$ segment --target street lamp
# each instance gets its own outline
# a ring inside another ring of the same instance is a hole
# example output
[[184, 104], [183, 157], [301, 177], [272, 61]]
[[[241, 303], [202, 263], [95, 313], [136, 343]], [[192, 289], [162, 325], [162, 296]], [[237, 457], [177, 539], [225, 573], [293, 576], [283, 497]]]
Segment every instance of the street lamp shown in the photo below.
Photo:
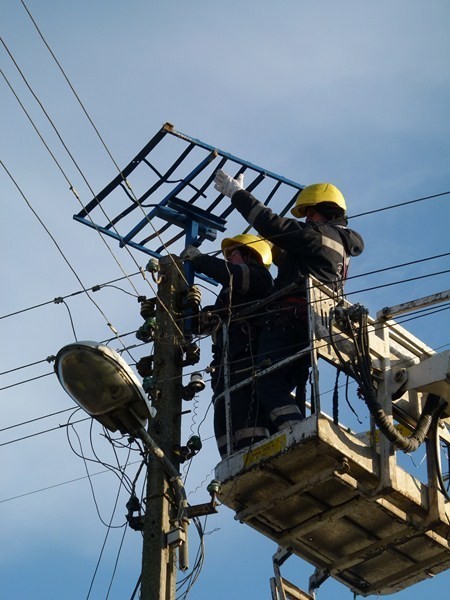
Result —
[[[173, 524], [173, 529], [167, 533], [167, 544], [178, 548], [179, 556], [179, 568], [185, 571], [188, 567], [187, 530], [189, 517], [216, 513], [216, 498], [219, 488], [218, 482], [213, 482], [212, 487], [207, 487], [211, 497], [211, 503], [188, 507], [185, 489], [179, 472], [145, 428], [148, 419], [155, 416], [156, 410], [151, 404], [138, 380], [129, 366], [120, 355], [106, 346], [92, 341], [83, 341], [67, 345], [60, 349], [55, 358], [54, 369], [59, 381], [64, 389], [81, 408], [112, 432], [119, 430], [122, 434], [129, 434], [140, 439], [146, 447], [161, 464], [173, 489], [177, 509], [177, 518]], [[198, 391], [205, 386], [199, 374], [195, 373], [191, 378], [191, 385]]]
[[148, 419], [154, 417], [156, 413], [137, 378], [123, 358], [116, 352], [105, 345], [91, 341], [84, 341], [70, 344], [63, 347], [56, 355], [54, 368], [61, 385], [78, 405], [112, 432], [119, 430], [124, 434], [138, 435], [139, 431], [144, 428]]
[[131, 369], [119, 354], [102, 344], [91, 341], [83, 341], [64, 346], [56, 355], [54, 368], [59, 381], [64, 389], [80, 407], [111, 431], [119, 430], [123, 434], [129, 434], [140, 439], [150, 451], [162, 464], [165, 471], [173, 481], [181, 502], [185, 504], [185, 491], [177, 470], [145, 428], [147, 420], [155, 416], [156, 410], [149, 401], [141, 385]]

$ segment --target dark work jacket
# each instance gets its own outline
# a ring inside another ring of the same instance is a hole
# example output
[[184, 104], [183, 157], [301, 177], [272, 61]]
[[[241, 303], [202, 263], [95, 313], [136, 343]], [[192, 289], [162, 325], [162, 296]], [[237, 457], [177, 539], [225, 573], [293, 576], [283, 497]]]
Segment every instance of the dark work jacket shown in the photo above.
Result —
[[[271, 293], [273, 285], [273, 280], [269, 270], [262, 265], [256, 264], [232, 264], [222, 259], [206, 255], [201, 255], [191, 260], [196, 271], [211, 277], [223, 285], [215, 303], [214, 308], [222, 319], [227, 320], [229, 316], [230, 298], [230, 286], [231, 288], [231, 317], [242, 309], [247, 307], [249, 303], [257, 301]], [[240, 340], [245, 344], [248, 340], [248, 334], [243, 333], [243, 322], [233, 323], [231, 318], [229, 333], [230, 333], [230, 347], [232, 341], [237, 349]], [[221, 345], [220, 335], [216, 344]], [[247, 322], [252, 322], [250, 317]]]
[[232, 196], [232, 204], [254, 228], [261, 235], [283, 251], [277, 259], [278, 275], [275, 281], [275, 289], [280, 289], [293, 282], [311, 275], [334, 289], [341, 290], [343, 285], [350, 256], [358, 256], [363, 251], [364, 245], [362, 238], [358, 233], [346, 227], [346, 218], [338, 219], [324, 223], [305, 223], [293, 218], [279, 217], [245, 190], [239, 190]]

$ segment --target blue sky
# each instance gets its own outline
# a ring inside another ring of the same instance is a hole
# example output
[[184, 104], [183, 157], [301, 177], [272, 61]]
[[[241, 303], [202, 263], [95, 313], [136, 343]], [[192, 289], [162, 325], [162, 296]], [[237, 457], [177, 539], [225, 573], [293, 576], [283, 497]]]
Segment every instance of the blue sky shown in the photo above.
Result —
[[[350, 216], [450, 190], [450, 139], [449, 4], [444, 0], [321, 1], [285, 0], [270, 3], [253, 0], [218, 2], [80, 0], [76, 3], [28, 0], [27, 6], [119, 167], [125, 166], [167, 120], [177, 129], [303, 184], [330, 180], [345, 193]], [[1, 598], [86, 599], [92, 581], [91, 598], [106, 598], [123, 532], [121, 526], [110, 530], [95, 579], [94, 573], [108, 529], [99, 520], [83, 461], [71, 451], [66, 435], [68, 413], [46, 416], [72, 406], [60, 386], [45, 359], [74, 339], [70, 316], [78, 338], [100, 340], [112, 337], [107, 320], [121, 333], [135, 330], [141, 323], [137, 303], [128, 280], [95, 295], [103, 314], [82, 294], [55, 305], [49, 301], [81, 290], [70, 265], [87, 288], [122, 276], [121, 268], [96, 233], [71, 219], [81, 208], [69, 188], [72, 184], [85, 204], [117, 174], [116, 168], [42, 41], [20, 0], [5, 0], [0, 9], [1, 124], [0, 157], [5, 167], [0, 169], [2, 217], [2, 290], [0, 316], [19, 313], [0, 320], [2, 420], [0, 427], [1, 478], [0, 496]], [[373, 315], [380, 308], [448, 289], [448, 276], [424, 277], [448, 268], [448, 257], [366, 277], [367, 272], [448, 252], [449, 195], [351, 220], [366, 241], [366, 252], [352, 263], [351, 274], [362, 276], [347, 284], [351, 301], [364, 303]], [[224, 508], [207, 522], [205, 566], [190, 596], [197, 600], [233, 598], [268, 598], [275, 544], [235, 521], [230, 510]], [[122, 491], [112, 518], [120, 481], [100, 464], [88, 464], [99, 513], [106, 524], [123, 525], [127, 495]], [[138, 533], [127, 530], [108, 598], [130, 598], [140, 570], [141, 539]], [[193, 503], [206, 501], [205, 484], [212, 478], [217, 456], [209, 412], [201, 429], [205, 447], [189, 469], [186, 485]], [[410, 321], [404, 326], [434, 349], [448, 348], [448, 312]], [[400, 599], [416, 600], [427, 594], [444, 594], [450, 582], [446, 573], [396, 595]], [[305, 589], [313, 567], [293, 557], [285, 564], [287, 577]], [[127, 252], [108, 242], [125, 273], [132, 273], [147, 260], [143, 254]], [[318, 598], [351, 599], [352, 592], [330, 579], [318, 592]], [[109, 445], [94, 426], [93, 445], [103, 463], [116, 461]], [[75, 425], [84, 453], [91, 455], [89, 421]], [[63, 145], [22, 79], [5, 45], [55, 126]], [[197, 427], [209, 405], [209, 390], [204, 391], [196, 403]], [[24, 199], [28, 201], [57, 242], [65, 260]], [[229, 232], [242, 231], [244, 222], [233, 215]], [[150, 295], [143, 279], [132, 278], [140, 293]], [[207, 366], [209, 341], [202, 344], [202, 367]], [[193, 563], [197, 533], [191, 528]], [[39, 139], [31, 119], [58, 163]], [[359, 291], [393, 282], [398, 284], [369, 291]], [[193, 424], [187, 419], [183, 429], [187, 437]], [[127, 470], [132, 478], [138, 465], [132, 463]], [[78, 439], [72, 431], [71, 442], [80, 451]], [[401, 284], [400, 280], [423, 276], [414, 282]], [[218, 244], [207, 243], [203, 250], [212, 251]]]

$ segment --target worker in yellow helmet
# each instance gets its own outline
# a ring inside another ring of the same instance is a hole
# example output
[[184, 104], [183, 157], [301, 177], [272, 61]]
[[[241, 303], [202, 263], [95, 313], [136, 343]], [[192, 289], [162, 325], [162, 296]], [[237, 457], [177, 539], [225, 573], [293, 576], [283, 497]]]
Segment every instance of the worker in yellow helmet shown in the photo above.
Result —
[[[218, 326], [213, 340], [212, 382], [214, 409], [214, 429], [220, 455], [225, 457], [227, 449], [226, 422], [224, 397], [217, 398], [224, 389], [224, 371], [225, 361], [229, 367], [231, 387], [250, 376], [253, 368], [253, 357], [256, 352], [256, 336], [258, 331], [251, 319], [241, 320], [233, 322], [232, 317], [235, 312], [262, 298], [272, 290], [273, 280], [268, 269], [272, 263], [270, 243], [257, 236], [246, 233], [223, 239], [221, 246], [225, 259], [203, 254], [195, 246], [188, 246], [181, 254], [182, 259], [191, 261], [196, 272], [202, 273], [223, 284], [212, 311], [217, 317]], [[268, 424], [259, 411], [251, 384], [230, 394], [233, 451], [246, 447], [269, 436]], [[220, 323], [221, 319], [228, 324], [228, 351], [225, 353]]]
[[[347, 227], [346, 202], [340, 190], [330, 183], [319, 183], [308, 186], [301, 190], [291, 211], [294, 218], [285, 218], [274, 213], [243, 188], [243, 176], [234, 179], [220, 170], [215, 174], [215, 188], [222, 194], [231, 198], [231, 203], [254, 228], [262, 236], [274, 244], [273, 252], [278, 270], [274, 288], [281, 293], [273, 312], [268, 316], [259, 337], [258, 350], [258, 361], [269, 359], [272, 364], [290, 356], [307, 346], [309, 342], [305, 281], [307, 276], [311, 275], [341, 293], [350, 257], [360, 255], [364, 246], [361, 236]], [[257, 380], [258, 399], [272, 426], [272, 432], [292, 427], [305, 416], [305, 388], [309, 372], [310, 360], [307, 356], [286, 365]], [[282, 296], [282, 289], [294, 282], [300, 283], [296, 291]], [[297, 389], [295, 398], [290, 394]], [[297, 220], [304, 218], [305, 222]]]

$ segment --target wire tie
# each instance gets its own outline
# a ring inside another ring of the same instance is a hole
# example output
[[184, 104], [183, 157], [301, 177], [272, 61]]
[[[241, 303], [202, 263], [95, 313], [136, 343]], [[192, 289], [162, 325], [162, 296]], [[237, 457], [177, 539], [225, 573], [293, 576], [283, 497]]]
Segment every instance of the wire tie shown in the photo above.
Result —
[[112, 324], [108, 322], [107, 325], [115, 335], [118, 335], [118, 331]]
[[64, 302], [64, 298], [62, 297], [57, 297], [54, 299], [54, 303], [57, 304], [59, 304]]
[[71, 190], [73, 194], [74, 194], [78, 201], [79, 199], [80, 201], [80, 198], [77, 191], [76, 190], [73, 186], [72, 184], [69, 188], [70, 192]]

